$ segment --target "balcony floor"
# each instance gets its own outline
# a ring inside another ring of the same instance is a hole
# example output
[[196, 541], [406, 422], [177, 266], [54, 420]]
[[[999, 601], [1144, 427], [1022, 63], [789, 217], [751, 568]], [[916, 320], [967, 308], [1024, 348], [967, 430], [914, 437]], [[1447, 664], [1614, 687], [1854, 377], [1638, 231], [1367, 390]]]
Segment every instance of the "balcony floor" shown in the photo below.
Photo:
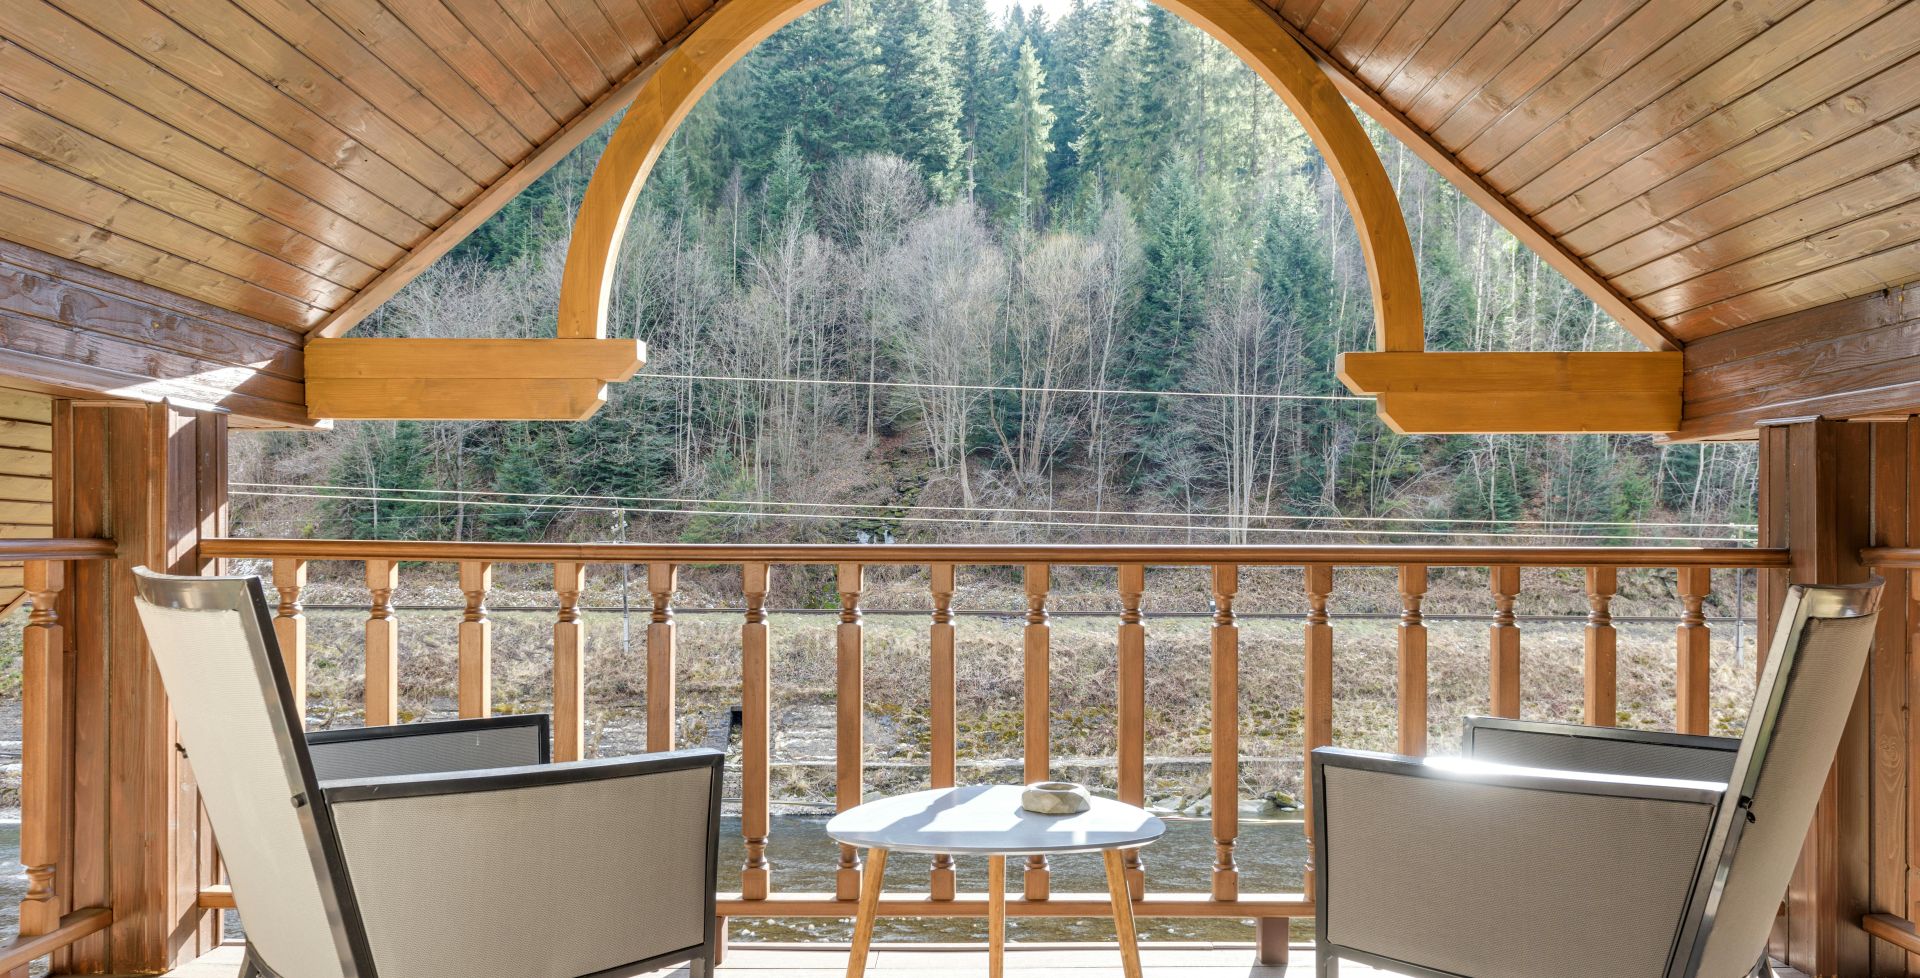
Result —
[[[1146, 978], [1312, 978], [1312, 947], [1295, 946], [1288, 968], [1253, 965], [1251, 945], [1154, 944], [1141, 947]], [[719, 972], [751, 978], [843, 978], [846, 964], [846, 948], [829, 945], [745, 945], [733, 947]], [[986, 954], [978, 945], [876, 945], [867, 973], [874, 978], [955, 978], [986, 975]], [[1007, 951], [1007, 978], [1036, 978], [1070, 972], [1072, 978], [1121, 978], [1121, 967], [1112, 944], [1014, 946]], [[170, 974], [165, 978], [231, 978], [237, 971], [242, 951], [228, 946]], [[1342, 978], [1392, 974], [1348, 963], [1342, 965]], [[685, 978], [686, 969], [656, 972], [647, 978]], [[1776, 969], [1775, 978], [1805, 978], [1796, 971]]]

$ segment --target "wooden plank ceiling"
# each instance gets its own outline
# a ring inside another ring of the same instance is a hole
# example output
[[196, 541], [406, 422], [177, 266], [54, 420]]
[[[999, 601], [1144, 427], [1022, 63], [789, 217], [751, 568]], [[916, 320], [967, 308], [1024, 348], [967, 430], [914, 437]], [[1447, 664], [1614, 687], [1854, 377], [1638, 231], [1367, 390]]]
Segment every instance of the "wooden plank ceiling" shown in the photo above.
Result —
[[1348, 75], [1364, 108], [1371, 98], [1430, 138], [1431, 147], [1503, 199], [1515, 217], [1542, 231], [1677, 343], [1920, 278], [1920, 2], [1875, 0], [1278, 0], [1281, 15]]
[[[703, 14], [708, 0], [8, 0], [0, 5], [0, 236], [283, 327], [340, 334], [628, 101], [648, 65]], [[1356, 103], [1412, 134], [1424, 154], [1593, 293], [1605, 293], [1643, 339], [1659, 347], [1920, 279], [1920, 0], [1278, 0], [1277, 12], [1327, 61]]]
[[7, 0], [0, 4], [0, 237], [303, 333], [334, 323], [340, 332], [452, 243], [623, 106], [644, 69], [703, 12], [708, 0]]

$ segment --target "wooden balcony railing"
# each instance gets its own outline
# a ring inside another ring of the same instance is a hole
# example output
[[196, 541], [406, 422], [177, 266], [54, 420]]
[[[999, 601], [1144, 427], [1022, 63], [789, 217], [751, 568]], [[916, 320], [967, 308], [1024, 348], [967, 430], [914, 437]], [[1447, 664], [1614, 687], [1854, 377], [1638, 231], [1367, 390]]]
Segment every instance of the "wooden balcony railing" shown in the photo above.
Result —
[[68, 580], [69, 562], [108, 559], [116, 553], [113, 541], [92, 539], [44, 539], [36, 540], [0, 540], [0, 562], [22, 562], [23, 591], [31, 609], [22, 633], [22, 747], [20, 859], [29, 887], [20, 905], [18, 937], [0, 948], [0, 972], [13, 978], [25, 978], [30, 964], [112, 924], [112, 911], [106, 907], [72, 907], [70, 894], [61, 892], [63, 879], [60, 863], [66, 830], [72, 814], [65, 792], [71, 745], [67, 733], [68, 649], [59, 610]]
[[[276, 628], [293, 677], [305, 672], [305, 621], [301, 598], [310, 561], [361, 562], [368, 592], [366, 723], [396, 722], [396, 629], [391, 601], [401, 561], [457, 565], [464, 604], [459, 636], [458, 704], [463, 716], [486, 714], [492, 638], [487, 601], [493, 564], [551, 564], [557, 601], [553, 649], [555, 757], [565, 760], [582, 755], [585, 633], [578, 606], [586, 564], [644, 565], [651, 606], [646, 652], [647, 746], [655, 751], [674, 747], [675, 595], [681, 566], [738, 566], [741, 581], [742, 827], [745, 854], [739, 891], [720, 897], [721, 916], [850, 916], [862, 873], [856, 852], [840, 850], [833, 893], [775, 892], [770, 875], [771, 648], [776, 628], [766, 604], [775, 565], [827, 565], [837, 568], [836, 693], [837, 805], [843, 809], [862, 800], [863, 572], [874, 565], [930, 568], [931, 781], [936, 786], [955, 784], [957, 773], [954, 593], [956, 567], [997, 565], [1023, 568], [1023, 772], [1032, 781], [1049, 775], [1049, 595], [1053, 567], [1117, 567], [1119, 610], [1116, 622], [1118, 795], [1136, 804], [1145, 802], [1147, 638], [1142, 607], [1148, 566], [1210, 567], [1211, 829], [1215, 851], [1208, 893], [1154, 891], [1137, 852], [1127, 859], [1129, 881], [1141, 915], [1256, 918], [1268, 961], [1283, 955], [1286, 919], [1313, 915], [1312, 902], [1300, 893], [1242, 893], [1237, 866], [1240, 632], [1236, 602], [1242, 567], [1299, 567], [1305, 579], [1305, 749], [1332, 741], [1334, 625], [1328, 611], [1336, 568], [1396, 568], [1402, 610], [1397, 631], [1398, 748], [1409, 755], [1426, 752], [1427, 639], [1422, 607], [1431, 568], [1487, 568], [1492, 611], [1489, 635], [1491, 712], [1519, 715], [1522, 625], [1515, 612], [1522, 568], [1583, 570], [1589, 612], [1585, 621], [1585, 711], [1588, 722], [1610, 724], [1615, 716], [1616, 636], [1610, 609], [1621, 568], [1676, 568], [1681, 606], [1676, 638], [1677, 727], [1686, 732], [1707, 732], [1709, 625], [1703, 613], [1714, 569], [1786, 569], [1786, 550], [1649, 548], [1114, 546], [1003, 545], [919, 546], [514, 544], [218, 538], [201, 544], [204, 556], [267, 560], [280, 599]], [[881, 914], [900, 916], [984, 916], [985, 896], [956, 892], [952, 862], [937, 856], [930, 865], [927, 893], [883, 895]], [[1045, 856], [1025, 861], [1023, 898], [1007, 907], [1013, 916], [1106, 916], [1107, 894], [1053, 893]], [[230, 893], [209, 891], [203, 905], [230, 906]]]

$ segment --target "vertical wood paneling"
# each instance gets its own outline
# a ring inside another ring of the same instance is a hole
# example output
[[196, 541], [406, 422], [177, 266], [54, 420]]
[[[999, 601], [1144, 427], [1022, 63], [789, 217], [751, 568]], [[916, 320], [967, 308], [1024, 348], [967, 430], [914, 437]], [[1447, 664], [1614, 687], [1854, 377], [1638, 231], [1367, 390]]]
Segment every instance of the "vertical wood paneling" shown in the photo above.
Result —
[[[58, 892], [56, 874], [66, 819], [61, 789], [66, 742], [66, 691], [64, 661], [64, 628], [58, 615], [59, 597], [66, 585], [66, 563], [59, 561], [26, 561], [22, 585], [32, 609], [22, 635], [21, 763], [19, 859], [27, 880], [27, 890], [19, 906], [18, 933], [24, 937], [49, 933], [59, 925], [64, 895]], [[26, 978], [27, 968], [14, 970], [13, 978]]]
[[[1906, 574], [1883, 573], [1886, 586], [1868, 668], [1869, 733], [1871, 745], [1870, 774], [1869, 911], [1905, 917], [1908, 912], [1908, 769], [1910, 761], [1907, 730], [1909, 703], [1908, 595]], [[1872, 541], [1875, 546], [1909, 546], [1908, 519], [1911, 497], [1908, 423], [1884, 423], [1872, 425]], [[1869, 948], [1872, 975], [1906, 975], [1906, 954], [1882, 941], [1872, 941]]]

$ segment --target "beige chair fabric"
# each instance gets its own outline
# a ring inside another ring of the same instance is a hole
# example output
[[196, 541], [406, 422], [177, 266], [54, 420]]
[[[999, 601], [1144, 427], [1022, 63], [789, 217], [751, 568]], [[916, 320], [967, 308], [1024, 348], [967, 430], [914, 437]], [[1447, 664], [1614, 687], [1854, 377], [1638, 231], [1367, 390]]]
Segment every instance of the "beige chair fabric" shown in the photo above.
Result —
[[574, 978], [702, 943], [706, 904], [685, 898], [710, 886], [705, 848], [711, 777], [706, 769], [687, 769], [649, 777], [601, 780], [481, 792], [336, 802], [332, 807], [379, 974], [424, 978], [469, 978], [480, 974], [531, 978]]
[[[1474, 978], [1742, 978], [1760, 958], [1860, 685], [1875, 627], [1879, 583], [1852, 587], [1790, 589], [1744, 734], [1729, 766], [1723, 744], [1694, 740], [1695, 755], [1659, 737], [1521, 729], [1473, 729], [1472, 762], [1427, 761], [1336, 749], [1315, 750], [1318, 904], [1323, 971], [1347, 956]], [[1529, 763], [1528, 769], [1492, 764], [1473, 770], [1484, 756]], [[1711, 782], [1645, 776], [1674, 773], [1715, 775]], [[1603, 771], [1611, 761], [1630, 774]]]
[[322, 890], [324, 865], [319, 863], [294, 801], [303, 789], [290, 771], [292, 747], [283, 728], [275, 725], [279, 705], [264, 693], [276, 687], [265, 673], [245, 614], [231, 610], [180, 610], [138, 601], [138, 610], [180, 728], [180, 734], [217, 836], [236, 900], [243, 908], [248, 939], [284, 978], [342, 978], [345, 972]]

